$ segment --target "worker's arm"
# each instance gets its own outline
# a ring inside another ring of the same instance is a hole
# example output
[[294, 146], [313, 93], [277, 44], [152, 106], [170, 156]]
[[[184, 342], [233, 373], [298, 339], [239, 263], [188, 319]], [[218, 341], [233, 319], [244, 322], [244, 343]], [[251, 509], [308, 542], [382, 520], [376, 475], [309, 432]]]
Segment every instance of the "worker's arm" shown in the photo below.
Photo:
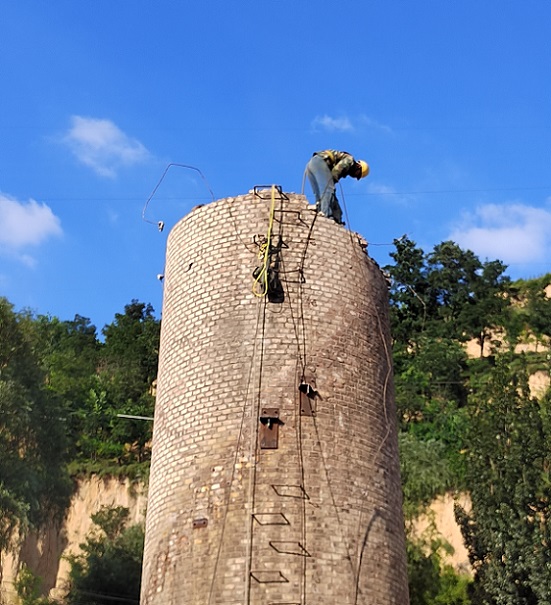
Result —
[[338, 152], [338, 157], [335, 158], [337, 161], [335, 165], [331, 171], [334, 181], [336, 182], [344, 176], [347, 176], [350, 169], [355, 162], [353, 156], [347, 153], [342, 152]]

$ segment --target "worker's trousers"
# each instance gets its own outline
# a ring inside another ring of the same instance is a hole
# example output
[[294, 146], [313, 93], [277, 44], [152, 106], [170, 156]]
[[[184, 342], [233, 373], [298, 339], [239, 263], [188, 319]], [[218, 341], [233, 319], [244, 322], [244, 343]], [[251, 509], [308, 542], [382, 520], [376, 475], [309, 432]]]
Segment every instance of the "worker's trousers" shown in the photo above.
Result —
[[342, 212], [335, 191], [335, 182], [327, 164], [321, 156], [314, 155], [307, 164], [306, 168], [306, 172], [316, 200], [316, 204], [321, 212], [326, 216], [333, 219], [340, 224], [342, 223]]

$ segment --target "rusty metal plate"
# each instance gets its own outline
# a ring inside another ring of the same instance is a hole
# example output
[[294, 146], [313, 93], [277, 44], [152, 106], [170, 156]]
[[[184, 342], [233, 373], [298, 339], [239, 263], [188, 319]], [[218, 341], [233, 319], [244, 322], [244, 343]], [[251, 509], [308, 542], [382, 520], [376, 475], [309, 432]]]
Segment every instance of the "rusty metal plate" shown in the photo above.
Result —
[[279, 408], [263, 408], [262, 407], [260, 416], [261, 420], [265, 420], [272, 419], [272, 420], [279, 419]]
[[279, 428], [279, 424], [270, 419], [266, 423], [262, 422], [260, 429], [260, 449], [278, 449]]
[[208, 519], [204, 518], [197, 518], [199, 519], [194, 519], [192, 523], [193, 529], [205, 528], [208, 524]]
[[305, 392], [301, 391], [300, 394], [300, 412], [302, 416], [313, 416], [312, 401]]
[[279, 427], [280, 422], [279, 417], [279, 408], [270, 408], [266, 407], [261, 409], [260, 420], [260, 449], [278, 449]]

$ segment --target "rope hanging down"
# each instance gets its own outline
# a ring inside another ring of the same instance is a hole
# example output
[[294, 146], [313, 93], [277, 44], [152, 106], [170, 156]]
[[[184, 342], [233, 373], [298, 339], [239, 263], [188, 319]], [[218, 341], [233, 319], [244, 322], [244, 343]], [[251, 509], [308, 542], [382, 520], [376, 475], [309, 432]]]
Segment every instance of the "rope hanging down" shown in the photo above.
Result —
[[[275, 185], [272, 185], [271, 192], [271, 205], [270, 209], [268, 229], [265, 242], [260, 245], [260, 249], [258, 255], [259, 259], [262, 261], [262, 265], [254, 273], [255, 279], [252, 290], [256, 297], [263, 297], [267, 295], [269, 287], [268, 277], [270, 260], [270, 253], [272, 233], [275, 209], [275, 193], [276, 189]], [[260, 284], [261, 290], [257, 289]]]

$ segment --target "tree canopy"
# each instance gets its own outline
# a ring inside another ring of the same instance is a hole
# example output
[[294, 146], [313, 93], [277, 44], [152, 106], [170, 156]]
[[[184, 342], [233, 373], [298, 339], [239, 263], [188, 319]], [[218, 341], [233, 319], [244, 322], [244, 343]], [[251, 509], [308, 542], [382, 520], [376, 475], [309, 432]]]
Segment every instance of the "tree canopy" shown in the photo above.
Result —
[[[550, 510], [551, 392], [537, 402], [527, 391], [528, 375], [537, 369], [549, 372], [549, 340], [551, 336], [551, 301], [547, 292], [551, 276], [511, 283], [501, 261], [484, 261], [448, 240], [426, 253], [407, 237], [395, 240], [394, 263], [384, 268], [391, 280], [389, 293], [393, 342], [394, 380], [397, 406], [412, 605], [530, 605], [551, 603]], [[159, 348], [160, 323], [150, 305], [133, 299], [99, 334], [90, 320], [77, 314], [72, 321], [15, 311], [9, 301], [0, 298], [0, 515], [0, 547], [5, 547], [13, 535], [62, 512], [71, 492], [71, 475], [91, 472], [146, 477], [150, 451], [152, 422], [120, 418], [119, 414], [152, 417]], [[73, 587], [68, 602], [114, 602], [112, 597], [138, 601], [141, 530], [127, 527], [124, 511], [103, 511], [96, 519], [96, 532], [83, 546], [83, 555], [72, 560]], [[458, 574], [444, 562], [449, 545], [436, 535], [415, 536], [414, 521], [438, 494], [460, 490], [471, 494], [472, 509], [456, 508], [474, 572], [473, 580]], [[36, 580], [30, 572], [21, 576], [21, 598], [29, 605], [43, 605]], [[515, 346], [522, 341], [535, 342], [535, 350], [515, 355]], [[467, 355], [465, 342], [477, 340], [480, 352], [474, 358]], [[132, 591], [128, 593], [120, 577], [132, 577]]]
[[446, 241], [434, 247], [432, 253], [426, 254], [411, 240], [405, 236], [394, 241], [396, 251], [390, 254], [396, 264], [384, 267], [392, 279], [390, 295], [393, 335], [397, 343], [410, 346], [415, 344], [420, 335], [449, 338], [462, 342], [475, 338], [479, 341], [481, 352], [485, 341], [493, 328], [503, 325], [503, 316], [510, 304], [509, 288], [511, 280], [504, 274], [507, 267], [500, 261], [480, 261], [473, 252], [463, 250], [454, 242]]
[[502, 357], [492, 371], [490, 379], [479, 392], [473, 394], [469, 414], [470, 420], [466, 434], [466, 445], [468, 449], [467, 481], [472, 502], [471, 512], [457, 506], [457, 517], [460, 522], [475, 574], [473, 604], [534, 605], [551, 602], [551, 486], [549, 480], [551, 431], [549, 394], [541, 403], [529, 396], [526, 372], [512, 371], [507, 359]]
[[0, 548], [5, 548], [14, 534], [64, 512], [72, 490], [70, 471], [91, 470], [98, 472], [131, 474], [132, 465], [143, 466], [142, 475], [147, 473], [152, 423], [121, 418], [118, 413], [151, 417], [154, 409], [154, 385], [157, 369], [160, 323], [154, 316], [151, 305], [134, 300], [103, 329], [104, 342], [99, 340], [96, 329], [87, 318], [77, 315], [70, 322], [47, 316], [36, 316], [29, 312], [16, 312], [6, 299], [0, 297], [0, 447], [3, 453], [0, 457]]
[[141, 580], [141, 571], [144, 542], [144, 527], [139, 524], [128, 524], [129, 510], [123, 507], [104, 508], [91, 516], [94, 527], [81, 546], [81, 554], [68, 558], [71, 566], [70, 577], [70, 587], [65, 601], [70, 605], [78, 605], [85, 603], [92, 605], [128, 605], [128, 603], [139, 603]]
[[68, 501], [71, 485], [65, 467], [68, 457], [68, 440], [64, 424], [63, 407], [59, 399], [53, 396], [46, 387], [46, 377], [34, 346], [35, 324], [28, 314], [14, 312], [12, 305], [6, 299], [0, 298], [0, 449], [2, 453], [0, 457], [0, 547], [5, 548], [15, 531], [24, 531], [29, 524], [38, 524], [49, 517], [61, 514]]

